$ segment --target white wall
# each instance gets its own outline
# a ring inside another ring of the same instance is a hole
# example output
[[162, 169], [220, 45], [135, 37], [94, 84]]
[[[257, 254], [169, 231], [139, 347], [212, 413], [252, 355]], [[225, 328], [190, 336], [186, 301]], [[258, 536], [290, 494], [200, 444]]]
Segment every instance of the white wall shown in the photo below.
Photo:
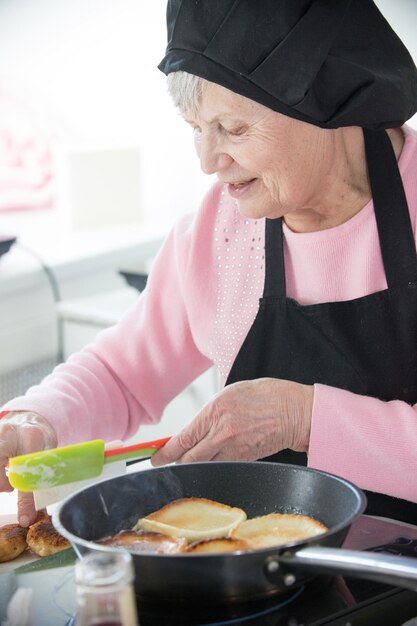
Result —
[[[32, 108], [37, 109], [44, 121], [62, 136], [72, 139], [93, 140], [138, 141], [143, 154], [141, 182], [146, 215], [170, 221], [178, 215], [195, 209], [210, 181], [200, 171], [193, 147], [191, 134], [172, 105], [166, 91], [164, 76], [156, 67], [165, 49], [165, 14], [166, 0], [0, 0], [0, 85], [17, 88]], [[417, 59], [417, 0], [377, 0], [378, 5]]]
[[1, 0], [0, 5], [0, 84], [16, 89], [31, 106], [36, 108], [40, 118], [62, 137], [72, 140], [86, 140], [90, 146], [96, 139], [100, 142], [138, 142], [142, 152], [141, 180], [146, 213], [171, 220], [173, 211], [178, 215], [195, 209], [210, 181], [200, 170], [194, 151], [191, 133], [173, 106], [167, 93], [165, 76], [156, 68], [164, 53], [166, 42], [165, 19], [166, 0]]

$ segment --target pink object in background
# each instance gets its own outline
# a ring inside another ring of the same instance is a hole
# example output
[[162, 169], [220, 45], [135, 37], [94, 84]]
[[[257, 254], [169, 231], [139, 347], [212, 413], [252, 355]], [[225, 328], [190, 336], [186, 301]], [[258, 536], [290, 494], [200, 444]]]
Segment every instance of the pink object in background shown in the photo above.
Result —
[[53, 177], [52, 158], [50, 146], [50, 138], [45, 130], [41, 128], [34, 112], [17, 98], [0, 88], [0, 211], [24, 210], [51, 207], [53, 200]]

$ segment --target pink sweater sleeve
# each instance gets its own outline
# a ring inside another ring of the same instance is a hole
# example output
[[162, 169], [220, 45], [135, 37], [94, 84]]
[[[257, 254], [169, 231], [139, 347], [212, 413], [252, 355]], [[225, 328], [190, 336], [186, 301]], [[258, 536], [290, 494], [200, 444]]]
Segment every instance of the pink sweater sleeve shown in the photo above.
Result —
[[309, 466], [342, 476], [364, 489], [375, 491], [417, 502], [417, 419], [416, 408], [400, 401], [385, 402], [374, 398], [362, 396], [343, 390], [316, 383], [315, 388], [312, 425], [308, 461]]
[[173, 398], [195, 378], [210, 366], [211, 362], [197, 348], [191, 331], [185, 301], [187, 295], [184, 286], [190, 264], [188, 256], [193, 248], [191, 219], [183, 218], [167, 239], [154, 263], [146, 289], [117, 325], [100, 333], [95, 343], [75, 354], [64, 364], [60, 365], [41, 384], [29, 390], [25, 396], [16, 398], [6, 404], [2, 410], [30, 410], [44, 416], [56, 429], [60, 446], [97, 437], [107, 440], [128, 438], [134, 434], [140, 425], [159, 421], [164, 408]]

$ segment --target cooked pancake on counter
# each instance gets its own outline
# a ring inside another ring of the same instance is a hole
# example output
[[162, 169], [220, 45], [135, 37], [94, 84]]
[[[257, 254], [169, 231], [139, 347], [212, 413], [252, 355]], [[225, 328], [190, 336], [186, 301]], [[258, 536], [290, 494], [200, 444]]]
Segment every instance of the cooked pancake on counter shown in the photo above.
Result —
[[184, 551], [187, 546], [187, 540], [184, 538], [170, 537], [166, 535], [156, 533], [138, 532], [134, 530], [129, 531], [125, 530], [120, 532], [116, 535], [99, 540], [98, 543], [109, 546], [118, 547], [122, 547], [133, 553], [143, 553], [176, 554]]
[[70, 547], [70, 543], [57, 532], [52, 524], [51, 519], [45, 509], [38, 512], [36, 520], [29, 528], [23, 527], [16, 523], [6, 525], [0, 528], [0, 563], [9, 561], [15, 559], [28, 548], [37, 556], [48, 556], [64, 549]]
[[41, 519], [30, 526], [26, 538], [27, 544], [31, 551], [35, 554], [42, 557], [51, 555], [70, 547], [71, 546], [70, 542], [57, 532], [52, 523], [50, 518], [47, 514]]
[[323, 533], [327, 531], [327, 527], [314, 519], [300, 514], [270, 514], [263, 516], [250, 519], [242, 522], [231, 532], [231, 536], [236, 539], [240, 539], [246, 541], [250, 549], [256, 549], [269, 547], [303, 540]]
[[246, 519], [246, 513], [241, 509], [203, 498], [190, 497], [176, 500], [166, 505], [157, 511], [139, 520], [135, 528], [149, 532], [161, 533], [169, 536], [186, 538], [188, 542], [198, 541], [204, 539], [227, 537], [230, 533], [239, 523]]
[[26, 550], [27, 546], [26, 537], [28, 532], [28, 528], [23, 527], [16, 523], [4, 525], [0, 529], [0, 562], [5, 562], [10, 561], [16, 558]]

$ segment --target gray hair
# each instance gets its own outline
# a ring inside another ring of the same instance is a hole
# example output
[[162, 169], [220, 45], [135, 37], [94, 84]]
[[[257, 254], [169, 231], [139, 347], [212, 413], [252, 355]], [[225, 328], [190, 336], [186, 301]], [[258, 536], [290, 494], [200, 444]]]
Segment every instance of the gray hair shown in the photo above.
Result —
[[172, 98], [174, 103], [184, 115], [187, 111], [195, 112], [198, 106], [198, 104], [202, 91], [204, 80], [198, 76], [182, 71], [177, 71], [169, 74], [167, 78], [168, 91]]

